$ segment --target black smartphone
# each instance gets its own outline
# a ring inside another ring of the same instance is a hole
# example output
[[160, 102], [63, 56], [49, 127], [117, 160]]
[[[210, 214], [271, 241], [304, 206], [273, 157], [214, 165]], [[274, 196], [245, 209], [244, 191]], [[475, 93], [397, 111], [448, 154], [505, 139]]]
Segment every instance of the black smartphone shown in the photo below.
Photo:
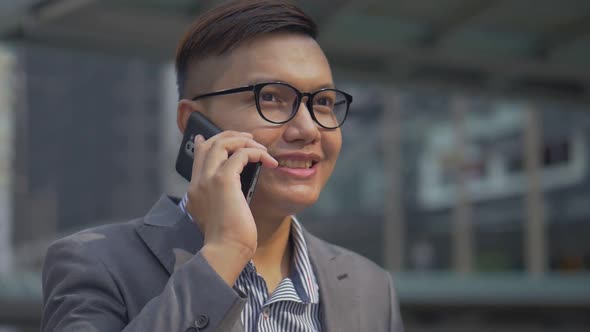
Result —
[[[187, 180], [191, 181], [194, 156], [194, 140], [197, 135], [202, 135], [206, 140], [223, 131], [219, 128], [207, 118], [199, 112], [192, 112], [188, 120], [178, 154], [176, 164], [176, 169], [179, 174]], [[254, 192], [261, 167], [261, 163], [248, 163], [241, 173], [241, 187], [248, 204], [251, 202]]]

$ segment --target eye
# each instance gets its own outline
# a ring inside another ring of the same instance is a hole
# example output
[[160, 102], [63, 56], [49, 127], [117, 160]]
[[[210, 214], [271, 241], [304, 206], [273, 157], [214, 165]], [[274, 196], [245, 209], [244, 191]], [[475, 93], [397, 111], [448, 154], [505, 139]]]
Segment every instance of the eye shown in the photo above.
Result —
[[320, 97], [314, 102], [318, 105], [323, 106], [331, 106], [334, 104], [332, 99], [328, 97]]
[[266, 92], [260, 94], [260, 98], [262, 101], [269, 102], [276, 102], [278, 101], [278, 97], [272, 93]]

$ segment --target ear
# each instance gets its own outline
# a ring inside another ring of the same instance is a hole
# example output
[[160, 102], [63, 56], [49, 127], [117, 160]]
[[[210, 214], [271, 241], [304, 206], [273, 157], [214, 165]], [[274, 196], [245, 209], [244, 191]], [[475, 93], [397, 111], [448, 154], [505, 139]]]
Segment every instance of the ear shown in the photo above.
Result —
[[178, 102], [177, 107], [177, 124], [178, 128], [183, 135], [189, 118], [192, 112], [198, 111], [199, 112], [203, 112], [200, 110], [195, 102], [187, 99], [183, 99]]

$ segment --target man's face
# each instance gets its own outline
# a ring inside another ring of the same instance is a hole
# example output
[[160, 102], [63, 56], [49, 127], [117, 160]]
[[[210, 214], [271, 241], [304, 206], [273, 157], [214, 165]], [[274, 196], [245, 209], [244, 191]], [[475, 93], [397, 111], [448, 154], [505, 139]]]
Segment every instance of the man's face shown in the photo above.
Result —
[[[341, 134], [340, 129], [327, 130], [320, 127], [314, 122], [305, 104], [308, 98], [304, 98], [295, 117], [287, 123], [278, 125], [270, 123], [261, 118], [257, 112], [253, 91], [229, 95], [207, 98], [192, 105], [193, 109], [201, 111], [222, 129], [249, 132], [253, 134], [255, 140], [267, 147], [269, 153], [279, 161], [279, 167], [272, 169], [263, 168], [259, 178], [252, 205], [253, 210], [269, 209], [271, 213], [293, 214], [315, 202], [333, 170], [341, 147]], [[288, 83], [302, 92], [313, 92], [322, 88], [334, 86], [329, 64], [323, 52], [315, 40], [306, 36], [286, 33], [276, 33], [257, 38], [242, 45], [226, 57], [210, 59], [199, 64], [200, 79], [209, 76], [212, 80], [207, 83], [207, 91], [200, 91], [189, 82], [187, 89], [191, 94], [186, 97], [208, 92], [244, 86], [257, 83], [278, 81]], [[185, 106], [184, 114], [189, 110]], [[182, 118], [188, 118], [186, 113]]]

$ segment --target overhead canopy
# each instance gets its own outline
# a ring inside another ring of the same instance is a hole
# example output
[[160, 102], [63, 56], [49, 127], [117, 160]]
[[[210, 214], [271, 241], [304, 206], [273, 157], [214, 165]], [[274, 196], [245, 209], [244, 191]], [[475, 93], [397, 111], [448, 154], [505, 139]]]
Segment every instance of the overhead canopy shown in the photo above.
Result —
[[[371, 0], [357, 1], [335, 0], [328, 1], [300, 0], [296, 2], [316, 19], [320, 26], [320, 41], [340, 77], [391, 82], [431, 82], [502, 91], [534, 91], [538, 93], [588, 99], [590, 82], [590, 0], [439, 0], [399, 1]], [[0, 34], [13, 40], [139, 56], [156, 59], [172, 59], [176, 43], [191, 21], [198, 13], [222, 1], [210, 0], [4, 0], [0, 6]]]

